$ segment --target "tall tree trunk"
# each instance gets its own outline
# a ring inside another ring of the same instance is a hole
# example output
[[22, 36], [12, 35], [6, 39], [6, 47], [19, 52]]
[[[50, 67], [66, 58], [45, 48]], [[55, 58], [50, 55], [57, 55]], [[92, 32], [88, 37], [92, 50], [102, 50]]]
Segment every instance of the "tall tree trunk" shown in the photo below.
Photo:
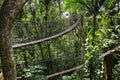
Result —
[[12, 28], [15, 19], [19, 12], [20, 11], [27, 0], [4, 0], [3, 4], [0, 11], [0, 52], [2, 67], [3, 70], [4, 80], [17, 80], [16, 67], [14, 58], [13, 54], [12, 45], [12, 30], [13, 26]]
[[[12, 52], [13, 54], [13, 51], [11, 47], [12, 43], [11, 41], [13, 40], [11, 39], [12, 37], [11, 38], [12, 34], [11, 36], [12, 29], [13, 28], [7, 27], [11, 25], [7, 24], [0, 24], [0, 48], [1, 59], [2, 67], [5, 78], [5, 80], [16, 80], [16, 68], [14, 58]], [[4, 27], [1, 28], [2, 25]], [[8, 78], [10, 79], [7, 79]]]
[[11, 28], [12, 24], [10, 23], [13, 23], [9, 20], [10, 21], [4, 20], [3, 21], [1, 17], [0, 20], [0, 50], [1, 60], [3, 72], [4, 76], [5, 76], [5, 80], [16, 80], [16, 68], [14, 58], [12, 52], [13, 54], [12, 45], [11, 47], [12, 43], [12, 26]]
[[[16, 80], [16, 68], [14, 58], [12, 52], [13, 54], [12, 45], [12, 28], [13, 20], [10, 20], [8, 15], [5, 10], [4, 10], [0, 11], [0, 50], [1, 60], [3, 72], [5, 79], [6, 80]], [[5, 8], [6, 10], [8, 7], [7, 8], [3, 7], [3, 9]], [[5, 4], [3, 5], [5, 6]]]

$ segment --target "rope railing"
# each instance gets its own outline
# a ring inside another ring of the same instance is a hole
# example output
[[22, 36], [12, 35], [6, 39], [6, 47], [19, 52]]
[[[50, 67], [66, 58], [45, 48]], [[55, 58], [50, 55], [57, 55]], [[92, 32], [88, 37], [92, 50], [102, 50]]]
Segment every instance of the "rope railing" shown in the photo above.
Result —
[[84, 64], [70, 69], [59, 72], [46, 76], [47, 78], [47, 79], [57, 76], [62, 75], [66, 73], [71, 72], [75, 70], [77, 70], [83, 67], [84, 65]]
[[[76, 23], [71, 26], [69, 26], [71, 27], [62, 32], [50, 37], [42, 39], [35, 41], [33, 41], [25, 43], [18, 44], [11, 46], [15, 49], [18, 48], [32, 45], [40, 43], [51, 40], [51, 39], [55, 39], [59, 37], [64, 35], [64, 34], [68, 33], [76, 28], [79, 23], [78, 20]], [[52, 74], [51, 74], [45, 77], [50, 78], [57, 76], [65, 74], [73, 71], [78, 70], [84, 67], [84, 65], [88, 62], [85, 62], [85, 63], [76, 67], [71, 68], [63, 71]], [[119, 49], [120, 49], [120, 45], [104, 53], [100, 56], [99, 55], [99, 59], [101, 59], [108, 55], [112, 54], [114, 52]]]
[[28, 46], [33, 45], [47, 41], [52, 40], [50, 39], [55, 39], [59, 37], [63, 36], [63, 35], [68, 33], [75, 29], [79, 23], [79, 21], [78, 21], [75, 23], [71, 26], [69, 26], [71, 27], [62, 32], [50, 37], [38, 40], [24, 43], [13, 45], [12, 44], [12, 48], [16, 49], [17, 48]]
[[106, 56], [111, 54], [117, 50], [120, 49], [120, 45], [104, 53], [99, 57], [100, 59]]
[[[63, 71], [51, 74], [46, 76], [47, 79], [51, 78], [65, 74], [73, 71], [79, 70], [84, 67], [87, 63], [88, 61], [85, 62], [85, 63], [76, 67], [71, 68]], [[114, 52], [119, 49], [120, 49], [120, 45], [104, 53], [100, 56], [99, 55], [99, 59], [101, 59], [108, 55], [112, 54]], [[18, 79], [21, 79], [23, 77], [18, 77]]]
[[[76, 67], [66, 70], [52, 74], [51, 74], [47, 76], [46, 75], [47, 79], [57, 76], [61, 75], [74, 71], [78, 70], [84, 67], [85, 64], [87, 64], [87, 60], [85, 63]], [[114, 52], [119, 49], [120, 49], [120, 45], [104, 53], [100, 56], [99, 57], [98, 59], [100, 60], [101, 59], [108, 55], [112, 54]]]

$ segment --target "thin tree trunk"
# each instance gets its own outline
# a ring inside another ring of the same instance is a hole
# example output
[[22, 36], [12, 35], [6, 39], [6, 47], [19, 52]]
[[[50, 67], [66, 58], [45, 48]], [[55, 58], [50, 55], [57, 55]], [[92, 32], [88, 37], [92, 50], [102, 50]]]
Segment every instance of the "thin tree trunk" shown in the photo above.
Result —
[[27, 69], [28, 67], [28, 62], [27, 58], [26, 53], [23, 53], [25, 63], [24, 64]]

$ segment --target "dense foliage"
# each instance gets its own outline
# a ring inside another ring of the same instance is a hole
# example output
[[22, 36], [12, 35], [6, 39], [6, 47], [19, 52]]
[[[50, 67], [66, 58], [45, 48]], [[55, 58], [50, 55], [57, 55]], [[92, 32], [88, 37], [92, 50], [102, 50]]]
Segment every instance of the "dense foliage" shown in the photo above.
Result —
[[[14, 49], [15, 59], [16, 57], [17, 70], [18, 76], [25, 76], [26, 80], [46, 80], [48, 75], [66, 70], [83, 64], [84, 66], [80, 69], [74, 70], [76, 71], [69, 72], [64, 75], [60, 75], [56, 77], [50, 78], [52, 80], [103, 80], [106, 76], [107, 73], [104, 71], [111, 66], [112, 70], [110, 75], [112, 80], [119, 80], [120, 78], [120, 54], [120, 50], [115, 51], [110, 58], [108, 57], [108, 61], [107, 63], [106, 58], [100, 58], [101, 55], [119, 45], [120, 39], [120, 5], [120, 1], [118, 0], [29, 0], [27, 3], [21, 11], [14, 24], [13, 36], [13, 44], [23, 43], [42, 39], [58, 34], [63, 31], [69, 28], [69, 26], [73, 24], [77, 21], [76, 19], [80, 20], [79, 21], [78, 27], [74, 30], [60, 37], [41, 43], [20, 48]], [[109, 67], [105, 67], [106, 63], [110, 65]], [[111, 62], [109, 64], [109, 60], [112, 60], [112, 65]], [[0, 0], [0, 4], [2, 3]]]

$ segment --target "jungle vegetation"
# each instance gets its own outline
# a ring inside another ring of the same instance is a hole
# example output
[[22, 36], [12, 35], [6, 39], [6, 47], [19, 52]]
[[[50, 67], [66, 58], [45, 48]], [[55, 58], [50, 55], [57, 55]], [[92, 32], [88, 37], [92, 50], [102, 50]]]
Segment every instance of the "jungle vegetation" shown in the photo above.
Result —
[[[116, 80], [120, 80], [120, 0], [8, 0], [1, 0], [0, 3], [0, 57], [1, 59], [0, 70], [3, 75], [1, 76], [0, 80]], [[3, 78], [4, 75], [4, 79]]]

